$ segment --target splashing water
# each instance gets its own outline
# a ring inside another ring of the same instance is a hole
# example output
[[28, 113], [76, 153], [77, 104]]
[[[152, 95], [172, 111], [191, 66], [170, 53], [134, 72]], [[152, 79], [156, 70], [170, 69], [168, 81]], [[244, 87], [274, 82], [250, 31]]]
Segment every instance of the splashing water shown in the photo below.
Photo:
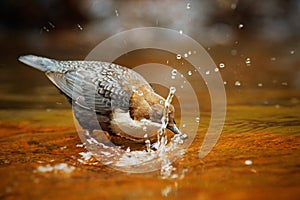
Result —
[[158, 132], [158, 147], [160, 148], [162, 148], [158, 150], [160, 150], [166, 145], [167, 139], [165, 133], [166, 128], [169, 121], [169, 117], [168, 112], [169, 114], [169, 108], [173, 97], [176, 91], [176, 89], [175, 87], [171, 87], [169, 93], [169, 94], [165, 102], [163, 113], [163, 116], [161, 120], [162, 124]]
[[[100, 160], [104, 164], [111, 166], [112, 168], [131, 173], [143, 173], [156, 170], [160, 170], [161, 176], [164, 178], [171, 178], [174, 170], [172, 163], [174, 160], [182, 156], [185, 152], [184, 146], [187, 135], [183, 134], [179, 135], [175, 134], [169, 141], [166, 135], [166, 129], [169, 119], [169, 110], [171, 103], [176, 91], [176, 87], [170, 87], [169, 94], [165, 101], [159, 103], [164, 105], [163, 116], [161, 120], [161, 125], [157, 132], [157, 142], [151, 142], [147, 133], [148, 129], [147, 128], [143, 129], [145, 141], [145, 146], [144, 150], [132, 150], [129, 148], [125, 149], [120, 146], [113, 145], [108, 138], [104, 137], [100, 139], [96, 136], [88, 135], [88, 133], [82, 134], [84, 135], [79, 134], [84, 143], [85, 148], [88, 150], [88, 153], [81, 153], [82, 158], [77, 160], [81, 163], [89, 165], [98, 165]], [[102, 131], [94, 131], [94, 134], [103, 135]], [[145, 121], [145, 128], [146, 126], [146, 120]]]

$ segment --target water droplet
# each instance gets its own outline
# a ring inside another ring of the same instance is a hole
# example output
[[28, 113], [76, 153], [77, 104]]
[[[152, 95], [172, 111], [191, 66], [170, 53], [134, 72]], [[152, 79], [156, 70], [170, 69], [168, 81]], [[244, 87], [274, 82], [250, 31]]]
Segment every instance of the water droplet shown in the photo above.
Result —
[[240, 23], [238, 26], [239, 29], [242, 29], [244, 26], [244, 24]]
[[191, 5], [192, 4], [188, 3], [187, 2], [186, 9], [190, 9], [191, 7]]
[[179, 30], [179, 32], [182, 36], [183, 33], [183, 30]]
[[119, 16], [118, 10], [116, 8], [115, 12], [116, 16]]
[[55, 25], [49, 21], [48, 20], [48, 24], [53, 28], [55, 28]]
[[185, 128], [186, 126], [186, 124], [183, 124], [182, 127]]
[[222, 82], [224, 83], [225, 86], [227, 83], [227, 81]]
[[137, 90], [135, 86], [132, 86], [132, 90], [133, 92], [137, 92]]
[[206, 75], [209, 75], [210, 73], [209, 69], [208, 71], [205, 72]]
[[81, 25], [79, 24], [77, 24], [78, 29], [82, 31], [83, 29]]
[[181, 55], [179, 54], [178, 53], [176, 57], [179, 61], [181, 59]]
[[262, 87], [264, 85], [262, 83], [258, 83], [258, 87]]
[[235, 82], [235, 86], [241, 86], [241, 82], [237, 81]]
[[293, 55], [295, 52], [294, 50], [291, 50], [290, 53], [291, 54]]
[[225, 66], [225, 64], [224, 63], [220, 63], [219, 66], [220, 68], [224, 68]]
[[148, 133], [144, 134], [144, 138], [148, 138], [148, 134], [146, 134]]
[[131, 151], [129, 146], [126, 150], [127, 154], [128, 153]]
[[187, 52], [186, 54], [185, 52], [184, 57], [187, 58], [188, 56]]
[[175, 76], [177, 75], [177, 70], [175, 69], [173, 69], [171, 73], [174, 77]]
[[198, 124], [200, 121], [200, 117], [196, 117], [195, 119]]
[[160, 100], [160, 104], [163, 105], [164, 103], [164, 101], [162, 100]]
[[143, 131], [147, 131], [147, 127], [145, 126], [143, 126]]
[[248, 56], [245, 61], [246, 66], [251, 66], [251, 60]]
[[180, 88], [183, 88], [185, 86], [181, 85]]
[[174, 87], [170, 87], [170, 93], [174, 94], [176, 92], [176, 88]]
[[192, 75], [192, 71], [188, 71], [188, 75], [191, 76]]
[[215, 72], [219, 72], [219, 68], [215, 68], [214, 70]]
[[252, 165], [252, 161], [250, 160], [245, 160], [244, 164], [245, 162], [245, 165]]
[[146, 147], [146, 151], [149, 152], [151, 151], [151, 143], [149, 139], [148, 138], [145, 142]]
[[168, 65], [169, 61], [169, 60], [167, 60], [166, 62]]
[[43, 29], [47, 32], [49, 32], [49, 29], [48, 28], [44, 26]]
[[177, 70], [175, 69], [173, 69], [171, 73], [172, 74], [171, 78], [174, 79], [175, 79], [177, 74]]
[[143, 92], [141, 91], [137, 91], [137, 93], [139, 96], [143, 96]]
[[191, 55], [193, 53], [190, 51], [188, 51], [188, 55]]

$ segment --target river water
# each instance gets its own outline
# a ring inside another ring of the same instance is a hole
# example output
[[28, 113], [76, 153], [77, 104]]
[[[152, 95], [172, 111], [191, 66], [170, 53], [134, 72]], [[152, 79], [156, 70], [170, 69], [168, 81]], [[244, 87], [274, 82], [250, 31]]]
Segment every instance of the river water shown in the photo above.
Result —
[[[98, 160], [91, 158], [83, 147], [74, 124], [71, 107], [66, 100], [42, 73], [29, 68], [17, 62], [17, 55], [8, 58], [9, 62], [2, 61], [0, 93], [0, 142], [1, 146], [0, 157], [0, 199], [96, 199], [225, 199], [298, 199], [300, 195], [300, 95], [298, 87], [291, 87], [282, 79], [275, 83], [272, 73], [262, 81], [254, 76], [250, 77], [244, 72], [238, 77], [239, 71], [231, 71], [236, 75], [232, 77], [224, 72], [224, 76], [229, 85], [225, 85], [227, 97], [227, 113], [224, 127], [221, 136], [211, 152], [201, 160], [198, 155], [210, 120], [210, 102], [208, 93], [202, 90], [204, 83], [198, 84], [197, 79], [189, 79], [191, 83], [195, 85], [199, 84], [197, 95], [199, 99], [201, 112], [200, 121], [196, 136], [183, 156], [172, 163], [173, 170], [169, 177], [162, 177], [159, 170], [141, 174], [130, 174], [106, 166]], [[189, 134], [194, 118], [187, 116], [184, 131]], [[166, 97], [167, 89], [157, 87], [157, 91]], [[175, 114], [179, 122], [179, 127], [183, 127], [179, 113]], [[137, 65], [136, 60], [129, 60], [127, 64]], [[174, 105], [178, 110], [178, 99], [174, 98]], [[263, 81], [268, 82], [262, 86], [256, 84]], [[212, 52], [213, 56], [218, 57], [223, 55]], [[242, 85], [234, 85], [238, 79]], [[258, 72], [257, 68], [249, 74]], [[226, 63], [226, 70], [230, 64]], [[267, 69], [263, 73], [268, 75]], [[120, 59], [120, 64], [125, 61]]]

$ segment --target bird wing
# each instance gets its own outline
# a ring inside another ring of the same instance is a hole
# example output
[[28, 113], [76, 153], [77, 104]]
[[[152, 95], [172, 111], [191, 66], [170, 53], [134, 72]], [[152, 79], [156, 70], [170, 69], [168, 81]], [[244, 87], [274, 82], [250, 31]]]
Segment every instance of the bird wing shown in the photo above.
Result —
[[60, 72], [54, 72], [50, 71], [46, 73], [49, 79], [65, 94], [81, 107], [92, 110], [100, 114], [103, 114], [118, 108], [126, 112], [129, 110], [131, 97], [133, 92], [137, 92], [136, 88], [142, 86], [150, 87], [146, 80], [140, 75], [132, 70], [126, 68], [118, 65], [108, 63], [104, 66], [102, 62], [93, 62], [93, 64], [83, 67], [73, 68], [69, 70], [65, 70]]

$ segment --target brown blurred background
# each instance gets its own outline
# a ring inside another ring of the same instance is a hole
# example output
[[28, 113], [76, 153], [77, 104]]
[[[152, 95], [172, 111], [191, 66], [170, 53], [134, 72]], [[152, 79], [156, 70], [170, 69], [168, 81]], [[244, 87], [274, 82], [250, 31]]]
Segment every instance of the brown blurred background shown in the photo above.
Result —
[[[300, 49], [299, 43], [300, 39], [300, 0], [268, 0], [264, 1], [254, 0], [225, 0], [201, 1], [191, 0], [187, 1], [177, 0], [149, 1], [93, 0], [30, 0], [26, 1], [14, 0], [5, 0], [0, 2], [0, 40], [1, 46], [0, 63], [1, 69], [5, 72], [0, 75], [2, 84], [9, 80], [13, 80], [20, 75], [35, 73], [26, 68], [17, 61], [18, 56], [24, 54], [34, 54], [61, 59], [83, 59], [100, 42], [110, 36], [122, 31], [137, 27], [152, 26], [164, 27], [182, 31], [196, 40], [206, 48], [217, 64], [224, 63], [226, 67], [220, 72], [227, 83], [227, 88], [236, 88], [235, 81], [241, 82], [240, 88], [300, 88], [300, 59], [299, 55]], [[247, 66], [247, 58], [251, 59], [251, 65]], [[43, 83], [45, 79], [39, 79]], [[30, 81], [25, 78], [24, 82]]]

